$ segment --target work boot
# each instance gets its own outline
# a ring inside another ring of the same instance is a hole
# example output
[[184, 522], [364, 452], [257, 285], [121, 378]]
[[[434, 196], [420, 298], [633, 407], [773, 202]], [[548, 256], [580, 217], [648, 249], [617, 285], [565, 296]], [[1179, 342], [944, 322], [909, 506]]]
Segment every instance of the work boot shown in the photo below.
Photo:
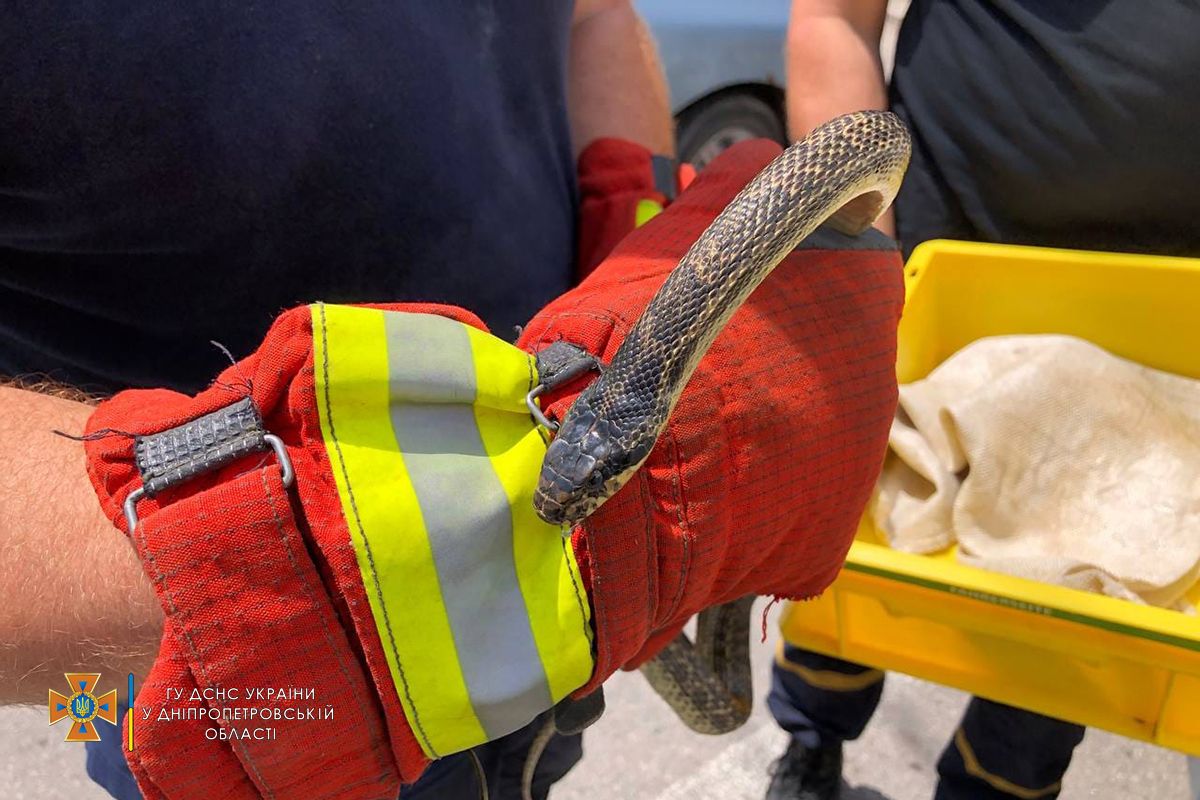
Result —
[[810, 749], [793, 740], [786, 751], [770, 768], [772, 779], [766, 794], [766, 800], [839, 800], [843, 757], [841, 742]]

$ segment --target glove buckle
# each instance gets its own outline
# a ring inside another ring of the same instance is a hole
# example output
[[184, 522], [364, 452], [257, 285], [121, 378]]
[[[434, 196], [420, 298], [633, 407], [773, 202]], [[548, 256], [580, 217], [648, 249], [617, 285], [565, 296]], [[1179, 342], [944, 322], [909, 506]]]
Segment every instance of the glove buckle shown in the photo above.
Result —
[[138, 524], [136, 505], [143, 497], [153, 497], [165, 490], [180, 485], [199, 475], [213, 471], [248, 455], [272, 449], [280, 466], [282, 484], [287, 489], [294, 481], [294, 468], [283, 441], [277, 436], [267, 433], [254, 401], [248, 397], [233, 404], [176, 427], [154, 434], [135, 437], [135, 461], [144, 484], [130, 492], [122, 506], [130, 536]]
[[536, 353], [536, 365], [540, 382], [526, 394], [525, 403], [535, 422], [553, 433], [559, 429], [559, 423], [548, 418], [536, 401], [539, 396], [563, 385], [589, 371], [603, 372], [603, 365], [595, 356], [583, 349], [564, 341], [557, 341]]

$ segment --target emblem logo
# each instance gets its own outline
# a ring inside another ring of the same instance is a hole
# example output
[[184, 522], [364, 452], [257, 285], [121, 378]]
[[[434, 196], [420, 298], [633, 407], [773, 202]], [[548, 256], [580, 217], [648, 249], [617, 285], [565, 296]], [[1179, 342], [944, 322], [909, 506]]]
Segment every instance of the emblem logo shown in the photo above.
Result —
[[64, 675], [71, 689], [71, 695], [64, 695], [49, 689], [49, 724], [52, 725], [64, 719], [71, 719], [64, 741], [75, 742], [100, 741], [100, 736], [95, 721], [99, 719], [115, 726], [117, 710], [116, 689], [98, 697], [94, 692], [101, 674], [69, 673]]

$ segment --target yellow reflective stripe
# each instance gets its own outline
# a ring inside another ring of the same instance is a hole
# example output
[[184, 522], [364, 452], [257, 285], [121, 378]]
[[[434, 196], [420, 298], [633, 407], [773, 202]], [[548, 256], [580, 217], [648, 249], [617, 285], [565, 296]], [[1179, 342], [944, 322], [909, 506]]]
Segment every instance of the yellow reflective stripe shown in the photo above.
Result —
[[[464, 325], [471, 348], [475, 367], [476, 398], [474, 404], [514, 414], [528, 420], [528, 412], [523, 398], [537, 382], [535, 358], [498, 338], [471, 326]], [[531, 421], [527, 427], [536, 430]], [[544, 443], [541, 449], [545, 451]]]
[[785, 655], [783, 641], [779, 641], [776, 654], [776, 664], [781, 668], [796, 675], [813, 687], [829, 691], [849, 692], [863, 690], [883, 680], [885, 674], [877, 669], [869, 669], [859, 674], [850, 674], [829, 670], [816, 670], [788, 660]]
[[400, 700], [422, 747], [432, 758], [460, 751], [513, 731], [587, 681], [592, 671], [589, 608], [573, 553], [558, 531], [537, 519], [531, 500], [545, 446], [524, 405], [524, 395], [536, 381], [534, 360], [522, 351], [484, 332], [441, 317], [335, 306], [313, 306], [316, 383], [323, 435], [372, 611]]
[[640, 227], [663, 211], [663, 206], [656, 201], [648, 199], [643, 199], [638, 201], [635, 211], [635, 227]]
[[[547, 446], [523, 410], [523, 397], [537, 381], [533, 357], [514, 358], [511, 346], [474, 328], [467, 328], [475, 364], [479, 398], [476, 405], [476, 419], [486, 452], [507, 495], [512, 515], [513, 555], [520, 587], [553, 702], [558, 702], [589, 679], [593, 666], [590, 637], [590, 611], [572, 549], [557, 528], [544, 523], [534, 512], [532, 501], [534, 483], [530, 478], [537, 475]], [[559, 542], [559, 549], [547, 546], [549, 542]], [[511, 412], [515, 403], [521, 403], [516, 414]], [[508, 405], [508, 411], [500, 411], [498, 405]]]
[[[431, 759], [466, 749], [487, 739], [473, 711], [455, 647], [419, 503], [392, 430], [389, 412], [388, 354], [383, 311], [322, 304], [313, 307], [315, 385], [323, 435], [371, 609], [400, 701], [422, 748]], [[420, 632], [424, 647], [404, 648], [403, 659], [396, 638]], [[384, 583], [403, 582], [402, 602], [385, 602], [397, 587]], [[436, 693], [422, 690], [436, 685]]]
[[982, 767], [962, 728], [958, 727], [955, 734], [955, 744], [963, 759], [965, 768], [968, 774], [984, 781], [998, 791], [1026, 800], [1033, 800], [1052, 794], [1061, 790], [1061, 781], [1057, 781], [1045, 787], [1038, 789], [1032, 789], [1021, 786], [988, 771]]

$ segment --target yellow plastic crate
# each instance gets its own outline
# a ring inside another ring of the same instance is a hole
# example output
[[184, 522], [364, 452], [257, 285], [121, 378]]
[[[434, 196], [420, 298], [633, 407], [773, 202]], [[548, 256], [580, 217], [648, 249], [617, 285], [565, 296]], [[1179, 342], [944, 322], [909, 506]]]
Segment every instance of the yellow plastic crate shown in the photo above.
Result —
[[[953, 549], [926, 557], [893, 551], [865, 517], [844, 569], [829, 591], [815, 601], [789, 604], [780, 623], [787, 640], [827, 654], [956, 687], [986, 697], [1200, 756], [1200, 619], [1176, 612], [958, 565]], [[907, 264], [907, 302], [899, 333], [898, 378], [903, 383], [922, 378], [945, 359], [979, 337], [1004, 334], [1062, 333], [1086, 338], [1116, 354], [1162, 370], [1200, 379], [1200, 259], [1137, 256], [941, 241], [921, 244]], [[1188, 596], [1200, 607], [1199, 585]]]

